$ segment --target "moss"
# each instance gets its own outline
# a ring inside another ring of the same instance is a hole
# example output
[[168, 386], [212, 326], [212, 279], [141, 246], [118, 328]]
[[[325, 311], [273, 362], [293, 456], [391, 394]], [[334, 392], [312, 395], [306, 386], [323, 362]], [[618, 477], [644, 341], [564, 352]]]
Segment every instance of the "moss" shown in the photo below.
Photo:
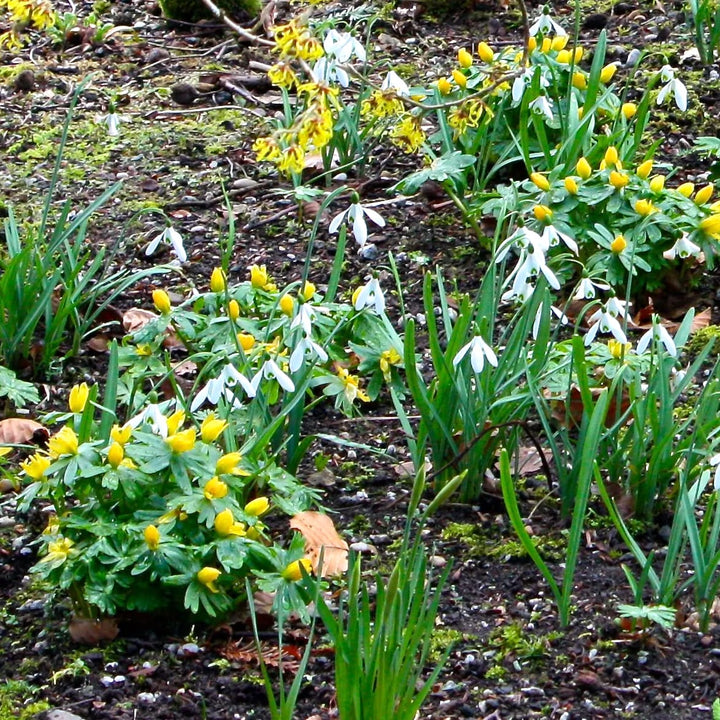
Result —
[[489, 642], [497, 651], [496, 659], [502, 661], [506, 659], [533, 660], [545, 656], [552, 642], [564, 636], [559, 632], [553, 632], [546, 635], [538, 635], [529, 631], [518, 622], [514, 622], [496, 629], [489, 638]]
[[489, 680], [499, 681], [503, 681], [507, 676], [508, 672], [506, 668], [501, 665], [493, 665], [485, 674], [485, 678]]
[[437, 663], [441, 661], [447, 648], [461, 641], [472, 639], [472, 636], [450, 628], [441, 628], [433, 629], [431, 637], [429, 654], [428, 657], [431, 663]]
[[720, 325], [710, 325], [696, 331], [689, 340], [686, 347], [687, 352], [691, 354], [697, 354], [703, 350], [708, 344], [713, 343], [710, 353], [717, 355], [720, 351]]
[[50, 705], [45, 701], [32, 700], [40, 690], [24, 681], [8, 680], [0, 689], [0, 720], [29, 720], [50, 709]]

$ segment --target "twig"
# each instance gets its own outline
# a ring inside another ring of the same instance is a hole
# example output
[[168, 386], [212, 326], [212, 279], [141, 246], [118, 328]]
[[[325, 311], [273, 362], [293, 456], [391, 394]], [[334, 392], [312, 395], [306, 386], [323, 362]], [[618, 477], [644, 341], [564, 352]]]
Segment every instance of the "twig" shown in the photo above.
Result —
[[220, 8], [211, 0], [201, 0], [214, 16], [225, 24], [245, 40], [254, 45], [263, 45], [272, 47], [276, 44], [273, 41], [262, 38], [250, 32], [234, 21]]

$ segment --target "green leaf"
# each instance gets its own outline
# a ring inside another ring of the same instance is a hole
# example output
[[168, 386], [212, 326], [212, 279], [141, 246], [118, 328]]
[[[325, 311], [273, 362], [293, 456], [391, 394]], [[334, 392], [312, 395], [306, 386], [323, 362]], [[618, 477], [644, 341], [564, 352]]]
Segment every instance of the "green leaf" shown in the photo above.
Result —
[[426, 181], [431, 180], [441, 182], [460, 179], [464, 170], [475, 163], [476, 157], [464, 154], [459, 151], [454, 151], [445, 154], [435, 159], [428, 168], [412, 174], [402, 180], [393, 188], [407, 195], [414, 194]]

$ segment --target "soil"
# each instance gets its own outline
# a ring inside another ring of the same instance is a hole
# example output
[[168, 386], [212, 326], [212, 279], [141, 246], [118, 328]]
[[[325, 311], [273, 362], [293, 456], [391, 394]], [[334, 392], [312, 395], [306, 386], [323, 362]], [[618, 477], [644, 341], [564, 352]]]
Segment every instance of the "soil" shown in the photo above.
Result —
[[[60, 129], [77, 82], [94, 73], [77, 106], [57, 195], [82, 208], [118, 178], [124, 182], [116, 198], [94, 217], [90, 242], [116, 244], [123, 263], [141, 266], [173, 260], [164, 248], [147, 258], [146, 245], [163, 227], [162, 217], [138, 211], [160, 207], [184, 236], [189, 259], [169, 280], [151, 278], [128, 292], [119, 305], [149, 307], [152, 288], [169, 284], [179, 296], [204, 285], [217, 263], [227, 215], [221, 188], [224, 182], [238, 225], [230, 279], [244, 278], [251, 263], [263, 263], [286, 282], [300, 279], [314, 207], [306, 204], [304, 219], [267, 169], [256, 165], [251, 146], [263, 116], [275, 112], [262, 72], [251, 70], [251, 61], [268, 61], [264, 50], [239, 43], [215, 23], [170, 27], [149, 2], [125, 0], [106, 9], [101, 21], [130, 28], [101, 43], [86, 33], [71, 33], [64, 46], [39, 36], [17, 57], [32, 74], [20, 81], [11, 63], [4, 67], [0, 98], [0, 148], [4, 154], [3, 197], [22, 218], [36, 214], [54, 162]], [[720, 630], [698, 633], [689, 619], [674, 630], [633, 631], [617, 623], [617, 604], [633, 601], [621, 565], [634, 562], [596, 507], [591, 511], [578, 565], [570, 627], [560, 629], [550, 591], [534, 565], [519, 551], [497, 491], [491, 488], [476, 506], [449, 504], [429, 522], [427, 541], [434, 544], [435, 564], [453, 563], [436, 627], [436, 654], [454, 642], [447, 664], [419, 717], [443, 719], [707, 718], [720, 691]], [[69, 606], [49, 599], [27, 574], [35, 559], [32, 540], [42, 526], [41, 514], [16, 517], [12, 492], [0, 500], [0, 677], [8, 682], [0, 694], [0, 718], [31, 717], [42, 710], [63, 709], [77, 717], [98, 720], [193, 718], [220, 720], [271, 717], [247, 620], [233, 617], [221, 628], [188, 627], [170, 618], [120, 618], [120, 636], [109, 645], [81, 647], [69, 639]], [[359, 440], [396, 456], [391, 461], [363, 451], [323, 448], [332, 457], [323, 502], [348, 542], [365, 544], [365, 570], [386, 572], [405, 521], [409, 484], [396, 470], [409, 457], [390, 407], [375, 406], [365, 419], [350, 421], [323, 407], [310, 420], [326, 431]], [[423, 272], [438, 265], [461, 289], [475, 287], [487, 259], [447, 202], [429, 189], [424, 195], [383, 208], [389, 224], [371, 238], [377, 252], [348, 256], [342, 286], [350, 288], [372, 271], [389, 281], [386, 251], [395, 253], [409, 313], [421, 313]], [[519, 40], [516, 10], [476, 3], [471, 12], [436, 19], [403, 2], [376, 25], [378, 55], [390, 66], [400, 62], [421, 77], [434, 76], [460, 48], [484, 38], [498, 45]], [[590, 46], [603, 26], [609, 31], [611, 60], [623, 60], [631, 47], [659, 50], [675, 61], [692, 45], [680, 4], [602, 3], [587, 9], [582, 42]], [[678, 165], [684, 177], [695, 180], [708, 168], [688, 151], [697, 135], [711, 134], [719, 96], [716, 68], [702, 68], [691, 60], [686, 63], [692, 114], [665, 113], [658, 156]], [[313, 651], [295, 717], [335, 718], [331, 650], [320, 636]], [[552, 499], [541, 502], [546, 488], [529, 476], [521, 496], [522, 512], [550, 558], [563, 536], [563, 524]], [[102, 377], [105, 356], [89, 347], [47, 380], [45, 398], [34, 414], [62, 407], [69, 386], [79, 379]], [[411, 168], [404, 156], [378, 155], [356, 188], [366, 200], [384, 199], [386, 189]], [[328, 275], [333, 245], [322, 231], [314, 247], [312, 278]], [[118, 139], [108, 139], [101, 121], [113, 97], [123, 118]], [[298, 624], [282, 653], [290, 668], [297, 660], [307, 632]], [[714, 279], [710, 279], [697, 304], [717, 314]], [[642, 538], [644, 548], [662, 547], [663, 526], [654, 526]], [[349, 3], [333, 2], [315, 8], [317, 13], [362, 12]], [[77, 2], [75, 11], [82, 20], [91, 12], [91, 3]], [[556, 10], [569, 28], [572, 14], [562, 2]], [[271, 657], [274, 631], [262, 633]], [[563, 571], [556, 555], [550, 566], [558, 577]], [[279, 20], [294, 10], [278, 3]]]

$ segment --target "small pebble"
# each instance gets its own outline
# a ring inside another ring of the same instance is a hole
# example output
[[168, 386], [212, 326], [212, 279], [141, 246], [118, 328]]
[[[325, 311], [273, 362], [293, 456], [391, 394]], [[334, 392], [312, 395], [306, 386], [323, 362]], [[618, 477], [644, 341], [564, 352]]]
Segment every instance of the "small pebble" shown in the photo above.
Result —
[[178, 648], [177, 653], [177, 657], [187, 657], [196, 655], [200, 653], [202, 649], [195, 643], [185, 643]]
[[146, 704], [152, 704], [157, 701], [157, 697], [154, 693], [148, 692], [142, 692], [137, 695], [137, 699], [139, 703]]
[[367, 243], [359, 250], [359, 255], [361, 259], [368, 261], [376, 260], [379, 256], [379, 252], [375, 244], [371, 243]]

